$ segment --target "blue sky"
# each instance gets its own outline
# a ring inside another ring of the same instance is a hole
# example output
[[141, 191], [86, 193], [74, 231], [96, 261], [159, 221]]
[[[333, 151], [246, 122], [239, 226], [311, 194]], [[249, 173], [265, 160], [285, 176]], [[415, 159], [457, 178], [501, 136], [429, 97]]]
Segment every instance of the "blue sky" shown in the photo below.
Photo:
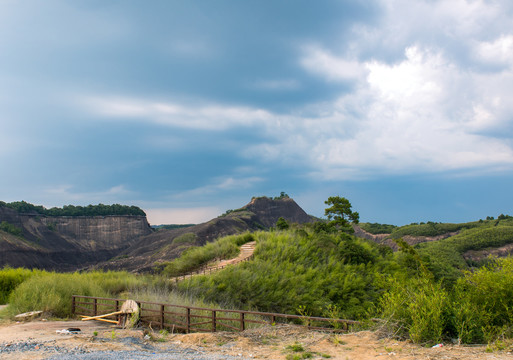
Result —
[[0, 200], [23, 201], [49, 206], [123, 203], [142, 207], [148, 214], [150, 223], [198, 223], [248, 203], [252, 196], [276, 196], [284, 190], [310, 214], [321, 216], [328, 196], [339, 195], [349, 199], [364, 221], [401, 225], [421, 221], [463, 222], [513, 212], [513, 2], [476, 0], [276, 1], [216, 1], [0, 0]]

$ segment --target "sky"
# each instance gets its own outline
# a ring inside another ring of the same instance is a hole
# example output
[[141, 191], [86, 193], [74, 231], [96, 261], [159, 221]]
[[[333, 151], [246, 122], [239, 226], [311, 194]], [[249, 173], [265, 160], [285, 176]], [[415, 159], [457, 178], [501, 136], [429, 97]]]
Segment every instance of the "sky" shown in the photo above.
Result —
[[421, 221], [464, 222], [513, 212], [513, 2], [506, 0], [369, 0], [363, 1], [179, 0], [0, 0], [0, 200], [8, 202], [24, 200], [44, 207], [116, 203], [139, 206], [147, 212], [150, 224], [200, 223], [248, 203], [253, 196], [278, 196], [283, 190], [310, 214], [323, 217], [328, 196], [343, 196], [350, 201], [362, 221], [402, 225]]

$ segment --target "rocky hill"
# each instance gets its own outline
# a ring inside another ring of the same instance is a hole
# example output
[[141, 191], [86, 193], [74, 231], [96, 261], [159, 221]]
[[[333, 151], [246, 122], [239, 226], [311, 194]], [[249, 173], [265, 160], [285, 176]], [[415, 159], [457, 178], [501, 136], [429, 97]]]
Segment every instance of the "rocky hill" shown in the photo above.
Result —
[[35, 213], [23, 213], [4, 206], [0, 206], [0, 223], [5, 224], [0, 230], [0, 267], [5, 266], [35, 268], [64, 271], [70, 271], [88, 268], [119, 269], [135, 271], [152, 271], [156, 264], [178, 257], [189, 246], [202, 245], [219, 237], [243, 232], [270, 228], [281, 217], [290, 222], [303, 223], [313, 221], [313, 218], [304, 212], [295, 201], [287, 197], [276, 199], [258, 197], [245, 206], [202, 224], [186, 228], [151, 230], [145, 216], [139, 215], [97, 216], [48, 216]]
[[112, 216], [78, 216], [74, 217], [62, 216], [46, 216], [33, 213], [22, 213], [6, 207], [0, 207], [0, 221], [3, 225], [0, 235], [0, 267], [5, 266], [35, 268], [64, 271], [69, 271], [110, 259], [121, 251], [129, 247], [135, 240], [152, 232], [145, 216], [136, 215]]
[[287, 197], [278, 199], [273, 199], [265, 197], [252, 198], [250, 203], [241, 208], [220, 216], [207, 222], [186, 228], [174, 229], [162, 229], [154, 233], [140, 238], [127, 249], [122, 252], [115, 258], [97, 265], [97, 267], [108, 270], [115, 270], [124, 269], [134, 271], [153, 271], [156, 265], [176, 258], [185, 250], [191, 246], [201, 246], [220, 237], [240, 233], [246, 231], [252, 231], [264, 229], [274, 226], [280, 217], [291, 223], [304, 223], [316, 221], [313, 217], [309, 215], [292, 199]]

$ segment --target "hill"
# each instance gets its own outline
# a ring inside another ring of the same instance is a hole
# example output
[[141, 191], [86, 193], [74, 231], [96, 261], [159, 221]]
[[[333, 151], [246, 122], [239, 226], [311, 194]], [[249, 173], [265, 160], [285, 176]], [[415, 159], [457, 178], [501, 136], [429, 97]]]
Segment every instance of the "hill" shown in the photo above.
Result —
[[264, 230], [274, 226], [280, 217], [291, 223], [305, 223], [314, 222], [315, 218], [307, 214], [293, 199], [286, 197], [274, 199], [266, 197], [255, 197], [246, 205], [239, 209], [231, 210], [216, 218], [204, 223], [184, 228], [170, 229], [163, 229], [140, 238], [127, 249], [122, 252], [114, 259], [98, 264], [97, 268], [109, 270], [153, 271], [155, 266], [178, 257], [184, 251], [192, 246], [201, 246], [220, 237], [241, 233], [247, 231]]
[[240, 209], [232, 210], [203, 224], [172, 229], [161, 228], [156, 231], [150, 227], [143, 211], [137, 207], [117, 205], [99, 205], [83, 207], [69, 205], [61, 209], [57, 208], [47, 209], [24, 202], [6, 203], [0, 201], [0, 267], [5, 266], [35, 268], [50, 270], [69, 271], [94, 267], [106, 269], [119, 269], [135, 271], [151, 271], [156, 264], [176, 258], [186, 249], [192, 246], [199, 246], [223, 236], [249, 231], [265, 229], [275, 225], [277, 220], [281, 217], [290, 222], [301, 223], [310, 222], [314, 219], [304, 212], [293, 199], [286, 196], [278, 198], [257, 197]]
[[82, 267], [109, 259], [128, 247], [139, 237], [152, 233], [145, 216], [139, 215], [70, 216], [47, 216], [34, 211], [27, 213], [20, 212], [16, 209], [5, 206], [0, 206], [0, 267], [4, 266], [34, 268], [64, 271], [72, 271]]

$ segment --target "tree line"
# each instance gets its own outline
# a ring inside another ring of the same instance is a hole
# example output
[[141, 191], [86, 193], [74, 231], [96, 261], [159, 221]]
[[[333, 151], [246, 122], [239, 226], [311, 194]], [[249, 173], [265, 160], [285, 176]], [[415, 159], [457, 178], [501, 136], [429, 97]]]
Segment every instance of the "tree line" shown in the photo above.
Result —
[[0, 201], [0, 207], [5, 207], [13, 209], [20, 213], [38, 214], [48, 216], [97, 216], [120, 215], [135, 215], [146, 216], [145, 212], [140, 208], [136, 206], [121, 205], [119, 204], [107, 205], [101, 204], [84, 206], [66, 205], [61, 208], [55, 207], [48, 209], [40, 205], [36, 205], [23, 201], [7, 203]]

